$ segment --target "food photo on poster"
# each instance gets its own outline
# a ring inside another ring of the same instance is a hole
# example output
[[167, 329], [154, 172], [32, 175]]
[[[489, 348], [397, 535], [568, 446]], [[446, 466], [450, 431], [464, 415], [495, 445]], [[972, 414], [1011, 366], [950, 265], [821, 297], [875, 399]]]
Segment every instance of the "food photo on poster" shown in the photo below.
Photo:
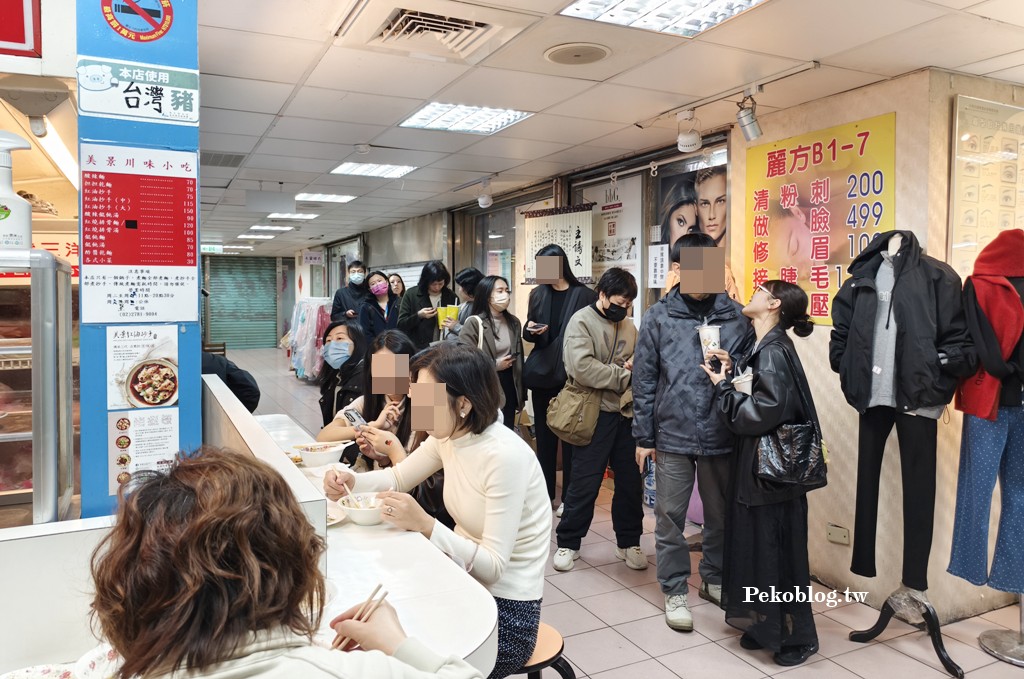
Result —
[[747, 152], [746, 208], [743, 222], [747, 231], [745, 296], [769, 278], [798, 284], [810, 297], [810, 315], [818, 322], [830, 323], [832, 299], [846, 278], [850, 263], [879, 235], [895, 228], [895, 113], [891, 113], [754, 147]]
[[150, 408], [174, 405], [178, 399], [178, 327], [174, 325], [107, 326], [107, 362], [109, 378], [107, 389], [107, 399], [108, 411], [131, 408]]
[[111, 494], [116, 494], [119, 487], [131, 480], [133, 475], [144, 470], [167, 471], [177, 457], [179, 449], [179, 413], [176, 407], [145, 411], [124, 411], [107, 413], [109, 470], [108, 489]]

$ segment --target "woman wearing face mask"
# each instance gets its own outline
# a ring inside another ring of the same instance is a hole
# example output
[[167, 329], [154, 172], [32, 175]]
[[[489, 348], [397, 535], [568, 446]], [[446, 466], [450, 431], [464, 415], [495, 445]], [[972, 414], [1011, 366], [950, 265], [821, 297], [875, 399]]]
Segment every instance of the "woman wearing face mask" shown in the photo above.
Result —
[[558, 549], [554, 555], [553, 566], [558, 571], [570, 571], [579, 555], [581, 541], [589, 531], [605, 471], [610, 464], [615, 474], [615, 486], [611, 509], [613, 529], [616, 537], [616, 556], [634, 570], [647, 569], [648, 560], [638, 544], [643, 530], [642, 481], [636, 461], [630, 408], [624, 411], [623, 397], [631, 383], [632, 360], [637, 336], [636, 326], [628, 316], [630, 307], [638, 292], [635, 278], [622, 268], [612, 267], [603, 274], [596, 287], [598, 301], [573, 315], [565, 331], [564, 362], [570, 383], [594, 391], [601, 404], [591, 443], [584, 446], [574, 446], [571, 474], [562, 517], [556, 531]]
[[510, 302], [510, 290], [508, 282], [501, 276], [486, 276], [476, 285], [471, 317], [466, 321], [459, 335], [460, 342], [480, 349], [494, 361], [504, 396], [502, 411], [504, 426], [514, 429], [516, 411], [521, 410], [525, 403], [525, 392], [522, 385], [522, 356], [521, 321], [507, 310]]
[[361, 306], [359, 319], [366, 335], [367, 341], [372, 343], [379, 334], [387, 330], [397, 328], [400, 299], [393, 291], [385, 274], [379, 271], [373, 271], [368, 277], [367, 282], [373, 301], [368, 300]]
[[457, 298], [448, 286], [451, 281], [451, 277], [443, 262], [439, 260], [433, 260], [424, 265], [418, 285], [410, 288], [402, 298], [399, 312], [398, 327], [412, 339], [418, 350], [425, 349], [431, 344], [441, 339], [442, 330], [438, 323], [437, 315], [439, 307], [457, 305]]
[[331, 323], [324, 332], [322, 352], [324, 363], [320, 377], [320, 406], [325, 427], [333, 421], [337, 413], [362, 394], [363, 366], [366, 347], [366, 341], [363, 331], [358, 322], [350, 319]]
[[[501, 393], [491, 360], [476, 349], [445, 341], [416, 356], [410, 366], [413, 406], [434, 411], [428, 429], [431, 436], [402, 463], [386, 469], [356, 475], [345, 469], [331, 469], [324, 478], [325, 495], [334, 501], [343, 495], [342, 484], [355, 492], [380, 491], [385, 521], [403, 530], [418, 531], [491, 592], [498, 608], [498, 655], [490, 679], [501, 679], [519, 671], [533, 652], [537, 638], [544, 587], [544, 569], [550, 549], [551, 513], [543, 475], [534, 453], [522, 439], [496, 422]], [[457, 526], [451, 531], [429, 516], [407, 491], [440, 469], [445, 470], [447, 507]]]
[[807, 492], [819, 486], [772, 482], [754, 475], [759, 438], [786, 423], [818, 422], [813, 400], [800, 359], [787, 330], [791, 328], [797, 337], [808, 337], [814, 326], [807, 313], [808, 295], [798, 286], [775, 279], [758, 286], [742, 313], [751, 320], [757, 340], [752, 350], [738, 361], [737, 375], [752, 374], [744, 394], [727, 377], [733, 361], [723, 349], [707, 354], [722, 361], [720, 373], [702, 366], [715, 385], [716, 408], [723, 424], [738, 435], [733, 455], [732, 487], [727, 507], [722, 602], [727, 624], [744, 631], [739, 643], [745, 650], [771, 649], [776, 663], [785, 667], [803, 663], [819, 649], [811, 603], [760, 601], [745, 594], [751, 586], [762, 592], [804, 590], [810, 586], [807, 546]]

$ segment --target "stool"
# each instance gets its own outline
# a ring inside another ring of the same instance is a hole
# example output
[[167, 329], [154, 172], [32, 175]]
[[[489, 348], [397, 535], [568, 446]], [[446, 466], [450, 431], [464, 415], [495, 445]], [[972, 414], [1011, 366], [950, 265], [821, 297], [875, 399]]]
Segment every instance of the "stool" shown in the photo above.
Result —
[[544, 668], [551, 667], [564, 679], [576, 679], [576, 675], [566, 659], [562, 657], [564, 646], [563, 639], [559, 632], [549, 625], [541, 622], [539, 626], [537, 643], [534, 652], [524, 667], [515, 674], [519, 675], [526, 674], [528, 679], [541, 679], [541, 673]]

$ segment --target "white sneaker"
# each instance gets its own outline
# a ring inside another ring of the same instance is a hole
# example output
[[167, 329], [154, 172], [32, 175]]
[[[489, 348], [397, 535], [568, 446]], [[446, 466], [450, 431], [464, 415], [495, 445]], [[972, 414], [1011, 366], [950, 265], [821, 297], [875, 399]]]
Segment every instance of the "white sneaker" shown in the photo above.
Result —
[[579, 559], [579, 551], [566, 548], [559, 548], [554, 555], [553, 566], [557, 571], [569, 571], [573, 569], [575, 560]]
[[646, 556], [639, 546], [634, 546], [623, 549], [616, 547], [615, 554], [618, 559], [625, 561], [627, 566], [634, 570], [644, 570], [648, 568], [648, 562]]
[[722, 586], [709, 583], [705, 581], [703, 581], [698, 593], [700, 598], [707, 600], [721, 607]]
[[555, 516], [559, 518], [561, 518], [563, 514], [564, 508], [564, 503], [563, 503], [561, 504], [560, 504], [555, 512]]
[[665, 614], [666, 622], [669, 627], [678, 631], [691, 632], [693, 629], [693, 618], [688, 606], [687, 594], [679, 594], [677, 595], [668, 595], [665, 599]]

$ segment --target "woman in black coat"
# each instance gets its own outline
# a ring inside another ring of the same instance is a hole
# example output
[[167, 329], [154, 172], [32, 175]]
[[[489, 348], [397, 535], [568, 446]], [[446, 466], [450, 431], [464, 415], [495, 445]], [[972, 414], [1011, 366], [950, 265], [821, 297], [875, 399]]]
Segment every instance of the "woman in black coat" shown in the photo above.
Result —
[[[787, 666], [802, 664], [819, 649], [810, 598], [810, 579], [807, 550], [807, 492], [815, 487], [771, 482], [754, 475], [759, 438], [784, 424], [817, 423], [816, 413], [800, 360], [786, 330], [792, 327], [796, 336], [807, 337], [814, 327], [807, 313], [807, 294], [797, 286], [776, 280], [758, 286], [743, 312], [752, 322], [758, 339], [752, 351], [738, 362], [734, 382], [725, 377], [733, 362], [727, 353], [718, 349], [707, 355], [722, 360], [722, 370], [717, 373], [703, 366], [715, 385], [716, 407], [724, 424], [738, 436], [733, 459], [729, 512], [727, 516], [722, 599], [728, 624], [744, 631], [739, 643], [747, 650], [772, 649], [776, 664]], [[752, 587], [767, 593], [803, 594], [802, 602], [762, 601], [746, 589]], [[740, 390], [733, 384], [750, 371], [749, 389]]]
[[[559, 440], [546, 425], [546, 412], [550, 402], [564, 386], [567, 379], [563, 361], [564, 329], [573, 314], [597, 301], [597, 294], [577, 280], [570, 267], [565, 251], [559, 245], [549, 244], [538, 251], [537, 257], [560, 257], [560, 274], [557, 279], [542, 283], [530, 292], [526, 325], [523, 331], [523, 339], [535, 345], [523, 367], [522, 383], [525, 388], [531, 390], [535, 424], [538, 456], [546, 481], [549, 498], [554, 502], [558, 445]], [[572, 447], [562, 441], [563, 475], [561, 501], [565, 501], [571, 468]]]
[[397, 327], [412, 339], [418, 350], [423, 350], [436, 341], [442, 339], [437, 319], [438, 307], [453, 306], [457, 305], [458, 301], [454, 293], [448, 286], [452, 277], [441, 260], [433, 260], [424, 265], [418, 285], [408, 289], [401, 302]]
[[359, 319], [365, 333], [368, 343], [372, 343], [376, 337], [387, 330], [397, 329], [400, 298], [393, 290], [386, 275], [380, 271], [374, 271], [368, 276], [367, 283], [372, 297], [364, 303], [359, 311]]
[[338, 412], [348, 405], [363, 393], [363, 378], [364, 360], [367, 344], [363, 330], [357, 321], [350, 319], [333, 322], [327, 326], [322, 338], [322, 353], [324, 361], [320, 376], [320, 405], [324, 426], [332, 422]]

